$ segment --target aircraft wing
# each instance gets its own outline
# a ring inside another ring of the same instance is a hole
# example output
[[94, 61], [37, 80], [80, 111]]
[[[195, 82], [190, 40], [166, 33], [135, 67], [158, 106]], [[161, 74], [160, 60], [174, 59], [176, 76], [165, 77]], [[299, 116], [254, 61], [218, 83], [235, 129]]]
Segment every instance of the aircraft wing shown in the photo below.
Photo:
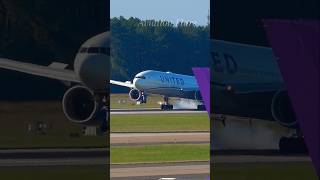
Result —
[[283, 83], [258, 83], [256, 84], [241, 84], [235, 85], [235, 93], [240, 94], [257, 93], [268, 92], [272, 92], [277, 91], [281, 89], [284, 89], [285, 87]]
[[67, 65], [62, 63], [54, 62], [48, 66], [39, 65], [28, 63], [16, 61], [4, 58], [0, 58], [0, 68], [12, 70], [29, 74], [55, 79], [63, 81], [72, 82], [81, 82], [77, 75], [71, 70], [64, 69]]
[[130, 88], [134, 88], [134, 86], [130, 81], [124, 82], [112, 80], [110, 80], [110, 83], [116, 85], [122, 86]]

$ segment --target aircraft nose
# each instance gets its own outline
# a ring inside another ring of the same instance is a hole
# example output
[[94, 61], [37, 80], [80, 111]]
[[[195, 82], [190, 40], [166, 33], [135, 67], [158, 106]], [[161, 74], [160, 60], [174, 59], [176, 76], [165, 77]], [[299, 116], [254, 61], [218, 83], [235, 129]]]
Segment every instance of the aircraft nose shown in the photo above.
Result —
[[142, 87], [142, 83], [143, 85], [142, 79], [136, 78], [135, 77], [133, 82], [134, 86], [138, 89], [141, 89]]

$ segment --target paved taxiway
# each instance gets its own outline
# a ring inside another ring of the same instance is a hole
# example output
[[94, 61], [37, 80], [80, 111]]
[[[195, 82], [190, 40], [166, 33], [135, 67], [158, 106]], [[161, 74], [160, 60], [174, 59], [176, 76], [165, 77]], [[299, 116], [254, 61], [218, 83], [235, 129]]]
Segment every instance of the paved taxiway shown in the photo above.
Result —
[[[154, 176], [136, 177], [128, 177], [116, 178], [112, 178], [112, 180], [158, 180], [162, 178], [166, 178], [169, 180], [208, 180], [209, 174], [197, 174], [195, 175], [180, 175], [162, 176]], [[164, 180], [166, 179], [162, 179]]]
[[106, 156], [106, 152], [108, 151], [108, 148], [44, 148], [40, 149], [4, 149], [0, 150], [0, 159], [4, 159], [25, 158], [48, 158], [48, 157], [52, 158], [56, 158], [63, 157], [61, 158], [68, 157], [101, 157]]
[[107, 166], [107, 158], [83, 158], [80, 157], [76, 158], [51, 158], [31, 159], [0, 159], [0, 167], [39, 167], [58, 166], [90, 166], [94, 165]]
[[68, 166], [89, 165], [93, 165], [106, 166], [108, 161], [108, 148], [75, 148], [73, 149], [14, 149], [0, 150], [0, 167], [35, 167], [58, 166]]
[[111, 145], [131, 145], [164, 144], [175, 144], [188, 143], [193, 144], [206, 143], [210, 143], [210, 133], [208, 132], [185, 132], [181, 133], [111, 133]]
[[112, 165], [110, 170], [112, 179], [122, 180], [129, 179], [134, 179], [134, 178], [142, 180], [143, 179], [158, 179], [162, 177], [173, 178], [178, 178], [185, 177], [182, 179], [188, 179], [192, 180], [200, 177], [208, 177], [210, 172], [210, 167], [209, 162], [188, 162], [184, 163], [176, 163], [158, 164], [126, 165]]

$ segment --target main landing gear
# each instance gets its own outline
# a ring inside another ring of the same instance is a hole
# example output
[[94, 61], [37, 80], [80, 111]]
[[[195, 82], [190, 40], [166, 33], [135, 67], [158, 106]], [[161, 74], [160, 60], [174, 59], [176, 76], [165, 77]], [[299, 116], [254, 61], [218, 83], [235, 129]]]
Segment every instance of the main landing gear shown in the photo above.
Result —
[[108, 95], [104, 94], [97, 97], [98, 99], [99, 97], [101, 104], [102, 102], [102, 106], [100, 110], [101, 117], [100, 122], [101, 120], [100, 125], [100, 131], [103, 133], [107, 132], [109, 129], [109, 117], [110, 119], [109, 112], [109, 107], [107, 102], [108, 102], [107, 96]]
[[164, 102], [165, 103], [161, 104], [161, 110], [173, 110], [173, 105], [169, 104], [169, 98], [168, 97], [164, 97]]
[[144, 93], [144, 91], [141, 91], [141, 96], [139, 100], [140, 104], [145, 104], [147, 101], [147, 97]]
[[281, 153], [307, 153], [308, 151], [304, 141], [304, 139], [300, 130], [298, 129], [297, 128], [297, 132], [294, 136], [290, 137], [281, 137], [280, 141], [279, 142], [279, 148]]
[[199, 104], [201, 105], [197, 105], [197, 110], [201, 111], [205, 111], [206, 109], [205, 105], [203, 104]]

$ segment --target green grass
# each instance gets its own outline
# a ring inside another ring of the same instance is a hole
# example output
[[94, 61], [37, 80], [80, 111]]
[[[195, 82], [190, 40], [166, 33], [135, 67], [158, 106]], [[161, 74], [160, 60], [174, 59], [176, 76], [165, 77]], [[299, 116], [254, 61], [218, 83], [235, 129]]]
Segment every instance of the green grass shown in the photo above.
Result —
[[[0, 121], [2, 122], [0, 128], [0, 148], [30, 148], [53, 147], [57, 148], [62, 147], [105, 147], [107, 142], [107, 138], [103, 136], [93, 137], [88, 137], [82, 136], [82, 131], [83, 125], [78, 125], [71, 122], [64, 116], [62, 109], [61, 102], [57, 101], [46, 101], [44, 102], [0, 102]], [[146, 115], [111, 115], [111, 128], [113, 132], [152, 132], [175, 131], [209, 131], [209, 121], [207, 116], [204, 112], [203, 114], [168, 114]], [[46, 135], [39, 135], [34, 132], [28, 132], [28, 126], [31, 124], [34, 128], [39, 120], [40, 121], [47, 124]], [[70, 137], [70, 133], [78, 133], [80, 137]]]
[[[62, 110], [61, 102], [55, 101], [48, 101], [43, 102], [0, 102], [0, 121], [2, 122], [0, 128], [0, 148], [29, 148], [52, 147], [83, 147], [81, 146], [90, 147], [105, 147], [107, 142], [107, 138], [103, 136], [91, 137], [82, 136], [82, 131], [83, 125], [74, 124], [65, 117]], [[45, 131], [47, 135], [38, 135], [35, 130], [28, 132], [28, 126], [31, 125], [34, 130], [38, 121], [40, 121], [48, 125], [48, 127]], [[80, 137], [70, 137], [70, 133], [78, 133]]]
[[241, 163], [239, 164], [218, 164], [214, 165], [211, 168], [214, 180], [235, 180], [233, 179], [240, 180], [281, 180], [285, 179], [290, 180], [317, 180], [315, 172], [311, 163], [277, 163], [259, 164], [253, 163], [255, 164], [247, 164]]
[[195, 161], [209, 161], [210, 157], [209, 144], [200, 144], [196, 145], [188, 144], [180, 145], [158, 145], [138, 146], [134, 146], [128, 147], [130, 146], [120, 147], [111, 147], [111, 163], [114, 164], [143, 163], [157, 163], [172, 162]]
[[136, 115], [111, 115], [111, 132], [153, 132], [186, 131], [209, 131], [210, 127], [209, 126], [210, 122], [207, 114], [203, 113], [204, 114], [158, 114]]
[[99, 166], [100, 167], [94, 166], [88, 166], [70, 167], [66, 166], [64, 167], [31, 167], [33, 168], [28, 167], [2, 168], [0, 169], [1, 179], [8, 180], [86, 180], [90, 179], [95, 180], [107, 180], [109, 176], [109, 170], [107, 166], [103, 167]]

